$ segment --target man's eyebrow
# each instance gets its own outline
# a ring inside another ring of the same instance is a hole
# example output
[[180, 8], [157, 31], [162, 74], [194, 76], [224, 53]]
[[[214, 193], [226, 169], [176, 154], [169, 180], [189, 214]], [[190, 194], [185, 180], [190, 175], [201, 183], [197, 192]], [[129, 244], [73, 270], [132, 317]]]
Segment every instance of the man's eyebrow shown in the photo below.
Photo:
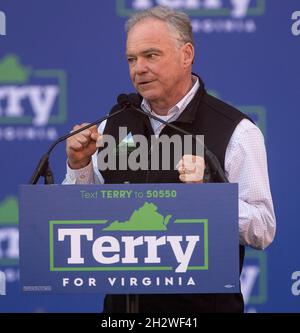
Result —
[[153, 52], [156, 53], [161, 53], [163, 52], [159, 49], [155, 48], [150, 48], [146, 50], [141, 52], [142, 54], [153, 53]]
[[[155, 48], [150, 48], [145, 50], [144, 50], [139, 53], [141, 55], [145, 55], [151, 53], [156, 53], [160, 54], [164, 53], [159, 49]], [[135, 55], [130, 52], [129, 52], [125, 54], [127, 55], [125, 56], [130, 57], [134, 57]]]

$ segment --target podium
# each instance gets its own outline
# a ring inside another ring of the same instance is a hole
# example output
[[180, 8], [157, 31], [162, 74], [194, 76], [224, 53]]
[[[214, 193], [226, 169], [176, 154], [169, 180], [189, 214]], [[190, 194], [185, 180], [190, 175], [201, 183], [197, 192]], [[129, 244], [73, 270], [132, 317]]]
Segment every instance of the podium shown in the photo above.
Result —
[[239, 248], [238, 225], [238, 184], [167, 184], [54, 185], [44, 186], [21, 185], [19, 189], [20, 215], [20, 274], [22, 291], [26, 293], [67, 293], [141, 294], [152, 293], [239, 293]]

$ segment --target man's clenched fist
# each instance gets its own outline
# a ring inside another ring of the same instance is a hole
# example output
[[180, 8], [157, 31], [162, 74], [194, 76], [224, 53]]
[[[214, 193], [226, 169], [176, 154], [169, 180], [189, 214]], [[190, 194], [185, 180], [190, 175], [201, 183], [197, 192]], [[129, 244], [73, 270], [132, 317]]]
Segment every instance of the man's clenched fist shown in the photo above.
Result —
[[[82, 168], [86, 166], [90, 163], [92, 155], [96, 152], [97, 148], [96, 143], [101, 136], [98, 132], [97, 128], [98, 127], [94, 126], [85, 130], [67, 139], [66, 152], [67, 152], [69, 168], [74, 169], [78, 169]], [[77, 130], [89, 124], [84, 122], [83, 124], [74, 126], [73, 131]]]
[[205, 167], [205, 163], [203, 157], [192, 155], [184, 155], [177, 165], [177, 169], [180, 175], [179, 174], [179, 178], [182, 182], [191, 183], [199, 183], [203, 182], [203, 179]]

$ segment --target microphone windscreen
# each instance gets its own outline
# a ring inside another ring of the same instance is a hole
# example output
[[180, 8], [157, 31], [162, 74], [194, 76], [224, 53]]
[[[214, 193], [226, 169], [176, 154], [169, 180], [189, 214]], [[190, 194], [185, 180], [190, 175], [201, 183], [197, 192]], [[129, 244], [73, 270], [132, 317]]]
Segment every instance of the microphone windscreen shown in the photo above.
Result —
[[128, 95], [129, 102], [136, 107], [140, 107], [141, 101], [141, 99], [139, 95], [134, 93], [132, 93]]
[[120, 94], [117, 99], [118, 104], [122, 107], [126, 106], [126, 105], [130, 104], [129, 100], [128, 95], [124, 94]]

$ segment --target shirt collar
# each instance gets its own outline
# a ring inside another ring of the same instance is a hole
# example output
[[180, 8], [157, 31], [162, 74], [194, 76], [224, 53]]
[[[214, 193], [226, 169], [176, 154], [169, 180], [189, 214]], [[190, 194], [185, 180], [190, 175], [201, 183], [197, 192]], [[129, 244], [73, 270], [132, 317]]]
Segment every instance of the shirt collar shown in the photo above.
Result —
[[186, 107], [191, 101], [195, 95], [200, 85], [198, 77], [194, 75], [192, 75], [192, 79], [193, 85], [191, 89], [189, 91], [179, 102], [168, 111], [167, 116], [160, 116], [158, 115], [152, 110], [150, 105], [147, 100], [143, 98], [141, 105], [141, 108], [145, 111], [153, 114], [160, 117], [160, 118], [164, 118], [167, 120], [173, 120], [177, 119], [182, 112], [183, 112]]

